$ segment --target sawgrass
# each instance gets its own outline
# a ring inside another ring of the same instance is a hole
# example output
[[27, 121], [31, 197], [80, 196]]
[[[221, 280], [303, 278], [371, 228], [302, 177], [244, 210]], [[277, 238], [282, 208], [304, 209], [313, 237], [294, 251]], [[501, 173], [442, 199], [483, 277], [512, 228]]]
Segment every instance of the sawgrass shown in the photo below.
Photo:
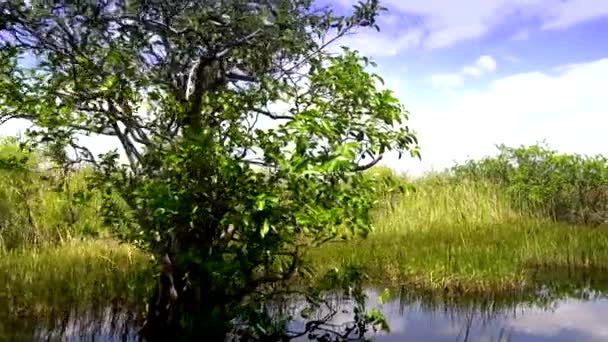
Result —
[[375, 232], [366, 239], [358, 239], [326, 245], [310, 254], [311, 261], [322, 271], [352, 265], [362, 267], [369, 277], [369, 284], [403, 285], [421, 291], [441, 292], [453, 295], [500, 293], [539, 287], [544, 282], [539, 275], [554, 270], [605, 270], [608, 266], [608, 231], [601, 227], [594, 228], [554, 223], [531, 212], [523, 212], [512, 209], [512, 201], [501, 188], [485, 182], [471, 182], [455, 181], [439, 174], [414, 181], [415, 189], [387, 200], [375, 214]]

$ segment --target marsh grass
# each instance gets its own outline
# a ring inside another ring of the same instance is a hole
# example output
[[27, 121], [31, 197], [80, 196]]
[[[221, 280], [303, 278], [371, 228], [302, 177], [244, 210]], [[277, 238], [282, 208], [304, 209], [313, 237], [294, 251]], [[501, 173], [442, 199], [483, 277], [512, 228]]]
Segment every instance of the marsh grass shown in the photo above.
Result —
[[470, 182], [454, 181], [439, 175], [415, 181], [416, 192], [407, 192], [389, 200], [374, 214], [376, 229], [367, 239], [333, 243], [312, 252], [309, 257], [321, 269], [341, 268], [347, 265], [358, 265], [366, 270], [371, 284], [405, 285], [412, 289], [462, 296], [467, 294], [478, 295], [490, 292], [495, 294], [536, 288], [543, 284], [541, 273], [567, 269], [573, 272], [583, 269], [604, 270], [608, 268], [608, 230], [554, 223], [531, 212], [527, 213], [512, 209], [512, 200], [499, 188], [486, 182]]
[[450, 227], [474, 229], [479, 226], [500, 223], [511, 223], [527, 221], [533, 218], [538, 221], [541, 217], [531, 212], [525, 213], [512, 209], [511, 200], [499, 187], [488, 182], [478, 181], [456, 181], [441, 175], [432, 175], [413, 182], [413, 189], [386, 199], [380, 209], [374, 213], [376, 233], [402, 233], [406, 231], [420, 232], [439, 226], [445, 229]]
[[[73, 173], [61, 181], [59, 172], [49, 171], [43, 172], [0, 170], [0, 250], [5, 252], [13, 249], [47, 247], [69, 241], [74, 238], [91, 237], [97, 237], [104, 234], [103, 220], [100, 215], [101, 203], [100, 193], [87, 193], [86, 170]], [[80, 199], [86, 192], [88, 197], [86, 201]]]
[[86, 311], [94, 307], [111, 305], [140, 306], [150, 293], [152, 275], [148, 256], [133, 247], [108, 240], [99, 240], [93, 241], [80, 241], [74, 240], [59, 246], [44, 248], [37, 250], [25, 249], [2, 253], [0, 257], [0, 298], [2, 310], [7, 314], [14, 317], [46, 317], [59, 311]]

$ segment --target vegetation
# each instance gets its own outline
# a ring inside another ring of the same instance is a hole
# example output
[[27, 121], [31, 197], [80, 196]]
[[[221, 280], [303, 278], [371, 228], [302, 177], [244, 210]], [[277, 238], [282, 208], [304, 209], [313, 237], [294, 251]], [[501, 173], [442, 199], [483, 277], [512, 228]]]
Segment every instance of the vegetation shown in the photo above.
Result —
[[[357, 269], [365, 270], [366, 286], [402, 287], [394, 292], [410, 298], [423, 298], [426, 303], [451, 302], [460, 309], [470, 299], [473, 306], [502, 303], [528, 302], [532, 304], [550, 303], [552, 299], [570, 295], [581, 296], [580, 289], [606, 291], [606, 282], [593, 275], [605, 273], [608, 263], [608, 232], [602, 227], [588, 227], [563, 223], [547, 213], [545, 207], [532, 206], [525, 192], [513, 192], [513, 186], [470, 171], [473, 161], [455, 169], [413, 180], [394, 175], [388, 168], [375, 167], [365, 172], [364, 177], [373, 184], [373, 194], [380, 205], [370, 213], [375, 231], [364, 240], [338, 240], [310, 253], [308, 258], [315, 271], [305, 285], [322, 283], [323, 275], [338, 269], [345, 275]], [[92, 307], [114, 303], [140, 310], [149, 299], [152, 282], [149, 256], [140, 249], [119, 243], [110, 236], [123, 230], [104, 227], [100, 193], [93, 193], [86, 202], [68, 201], [81, 191], [87, 193], [88, 168], [72, 173], [62, 179], [59, 170], [42, 168], [43, 152], [24, 152], [14, 140], [7, 139], [0, 147], [0, 159], [5, 166], [21, 161], [21, 167], [1, 170], [4, 216], [2, 229], [3, 253], [0, 259], [0, 279], [4, 285], [0, 297], [10, 299], [6, 306], [14, 317], [50, 317], [59, 309], [83, 312]], [[537, 289], [551, 288], [550, 297], [538, 297]], [[404, 191], [398, 195], [390, 191], [396, 182]], [[69, 211], [74, 211], [78, 220], [70, 220]], [[29, 197], [18, 196], [23, 189], [34, 189], [24, 193]], [[324, 284], [329, 291], [336, 283]], [[29, 214], [33, 217], [34, 226], [29, 224]], [[487, 158], [476, 163], [489, 163]]]
[[[535, 291], [547, 284], [546, 272], [561, 272], [576, 273], [582, 269], [598, 271], [608, 268], [608, 232], [604, 229], [605, 221], [594, 222], [594, 227], [568, 224], [562, 214], [567, 210], [601, 214], [602, 200], [599, 196], [591, 204], [585, 195], [602, 192], [607, 183], [603, 177], [608, 169], [602, 157], [584, 157], [557, 153], [539, 146], [508, 148], [502, 146], [499, 156], [465, 163], [445, 172], [414, 180], [400, 179], [410, 190], [403, 194], [388, 196], [382, 207], [374, 212], [375, 231], [368, 239], [329, 246], [315, 253], [312, 258], [321, 267], [329, 269], [346, 265], [359, 265], [365, 269], [372, 284], [406, 285], [423, 292], [446, 293], [453, 296], [497, 294], [523, 290]], [[576, 223], [591, 223], [580, 218]], [[517, 164], [511, 159], [519, 157]]]
[[[601, 229], [608, 215], [606, 158], [560, 154], [540, 146], [509, 148], [501, 146], [499, 155], [459, 165], [446, 172], [410, 182], [375, 166], [389, 150], [419, 156], [416, 138], [407, 125], [408, 113], [389, 90], [380, 89], [381, 79], [368, 71], [375, 63], [346, 47], [335, 54], [331, 44], [362, 27], [376, 28], [376, 18], [384, 9], [374, 0], [361, 2], [349, 16], [336, 15], [330, 8], [316, 9], [309, 0], [235, 1], [216, 3], [195, 1], [109, 1], [87, 2], [6, 1], [0, 4], [0, 123], [23, 118], [35, 124], [23, 142], [7, 141], [0, 146], [0, 276], [3, 285], [0, 297], [14, 314], [44, 315], [52, 307], [70, 306], [78, 297], [90, 304], [100, 299], [149, 307], [143, 333], [150, 341], [175, 336], [220, 340], [237, 329], [242, 338], [275, 340], [309, 333], [287, 331], [289, 316], [271, 319], [264, 305], [286, 295], [303, 297], [311, 307], [319, 303], [322, 292], [339, 287], [356, 300], [355, 324], [334, 335], [365, 334], [370, 325], [385, 328], [383, 319], [376, 311], [362, 315], [364, 280], [453, 296], [507, 293], [535, 287], [547, 281], [545, 270], [605, 270], [608, 265], [608, 233]], [[117, 150], [96, 156], [77, 139], [83, 135], [113, 135], [120, 143], [126, 164]], [[162, 266], [157, 288], [148, 262], [151, 258]], [[314, 322], [306, 328], [319, 328], [324, 322]], [[258, 126], [258, 118], [272, 124]]]
[[21, 149], [17, 140], [6, 137], [0, 144], [0, 281], [0, 305], [2, 309], [0, 331], [1, 338], [8, 338], [19, 332], [17, 339], [37, 339], [29, 334], [39, 330], [41, 326], [28, 326], [31, 322], [48, 323], [49, 331], [67, 315], [80, 316], [100, 310], [128, 307], [135, 313], [145, 306], [153, 284], [149, 256], [133, 246], [118, 243], [103, 224], [101, 196], [94, 192], [86, 202], [88, 169], [67, 173], [46, 163], [43, 151], [32, 151]]
[[457, 179], [486, 180], [498, 185], [506, 191], [516, 208], [525, 211], [533, 211], [557, 221], [590, 225], [600, 225], [608, 221], [608, 159], [604, 156], [587, 156], [559, 153], [543, 145], [523, 146], [516, 148], [500, 145], [498, 156], [485, 158], [478, 161], [472, 160], [453, 168], [452, 172]]
[[109, 237], [101, 216], [102, 204], [100, 192], [88, 192], [87, 177], [92, 172], [85, 168], [77, 172], [68, 172], [59, 167], [48, 164], [42, 150], [35, 151], [22, 149], [17, 139], [5, 138], [0, 143], [0, 250], [6, 252], [15, 250], [55, 246], [76, 238]]
[[2, 281], [1, 298], [3, 307], [7, 314], [18, 316], [22, 315], [47, 318], [49, 313], [64, 310], [80, 312], [92, 307], [102, 307], [117, 304], [136, 308], [144, 303], [151, 284], [147, 278], [151, 275], [151, 270], [148, 266], [149, 257], [130, 246], [102, 240], [79, 242], [73, 241], [54, 248], [45, 248], [38, 251], [26, 250], [5, 252], [0, 259], [0, 280]]
[[[185, 339], [223, 340], [236, 318], [248, 322], [247, 334], [270, 339], [285, 336], [284, 327], [266, 326], [268, 320], [259, 305], [272, 293], [285, 291], [295, 276], [302, 279], [316, 273], [303, 262], [307, 251], [335, 239], [368, 235], [371, 209], [377, 204], [375, 182], [362, 175], [389, 151], [418, 155], [416, 138], [407, 126], [407, 112], [389, 90], [378, 89], [381, 79], [368, 71], [374, 62], [346, 48], [332, 54], [332, 43], [362, 27], [376, 27], [376, 18], [383, 9], [376, 0], [363, 1], [347, 16], [336, 15], [330, 8], [315, 8], [310, 0], [236, 1], [218, 2], [184, 1], [110, 1], [82, 2], [10, 1], [0, 4], [0, 73], [0, 123], [15, 118], [30, 120], [35, 127], [28, 131], [27, 146], [44, 148], [52, 162], [66, 169], [85, 164], [90, 170], [87, 190], [79, 193], [84, 202], [100, 195], [103, 221], [125, 241], [136, 245], [162, 262], [161, 285], [153, 299], [142, 335], [160, 341], [177, 334]], [[117, 151], [95, 156], [77, 140], [80, 135], [99, 134], [113, 136], [120, 142], [128, 165], [120, 163]], [[368, 323], [377, 324], [378, 315], [357, 315], [356, 329], [362, 333]], [[330, 274], [328, 279], [357, 285], [356, 271], [341, 275]], [[263, 130], [256, 123], [260, 117], [274, 124]], [[21, 168], [28, 160], [19, 160], [12, 168]], [[19, 63], [28, 57], [33, 63]]]
[[[139, 312], [145, 305], [153, 285], [150, 281], [152, 274], [149, 264], [149, 257], [133, 247], [111, 241], [98, 239], [82, 241], [75, 240], [52, 247], [43, 247], [37, 250], [29, 248], [0, 253], [0, 335], [3, 340], [59, 340], [69, 337], [61, 333], [77, 335], [93, 332], [109, 322], [120, 328], [121, 319], [138, 322]], [[114, 313], [110, 316], [106, 316], [108, 312]]]

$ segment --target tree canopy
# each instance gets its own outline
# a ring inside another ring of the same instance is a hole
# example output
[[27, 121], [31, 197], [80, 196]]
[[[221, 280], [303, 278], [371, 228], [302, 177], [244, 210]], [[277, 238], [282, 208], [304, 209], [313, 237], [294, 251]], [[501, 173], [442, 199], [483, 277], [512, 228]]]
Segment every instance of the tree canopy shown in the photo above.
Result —
[[[407, 126], [408, 113], [391, 91], [381, 87], [382, 79], [369, 71], [375, 62], [353, 50], [337, 45], [340, 39], [362, 29], [379, 29], [375, 21], [384, 8], [375, 0], [361, 1], [347, 16], [308, 0], [208, 1], [157, 0], [27, 1], [7, 0], [0, 5], [0, 124], [12, 119], [27, 119], [35, 125], [27, 132], [30, 143], [47, 145], [55, 160], [65, 165], [88, 164], [96, 169], [95, 185], [110, 194], [119, 193], [131, 210], [119, 212], [108, 199], [105, 217], [125, 241], [137, 243], [170, 265], [176, 292], [169, 313], [150, 313], [149, 320], [157, 315], [156, 330], [213, 331], [225, 336], [235, 318], [273, 291], [310, 272], [303, 260], [306, 250], [342, 237], [365, 235], [372, 229], [369, 213], [376, 203], [375, 183], [361, 173], [379, 162], [388, 151], [419, 156], [416, 136]], [[95, 156], [77, 137], [85, 135], [111, 135], [119, 141], [127, 161], [124, 166], [117, 151]]]

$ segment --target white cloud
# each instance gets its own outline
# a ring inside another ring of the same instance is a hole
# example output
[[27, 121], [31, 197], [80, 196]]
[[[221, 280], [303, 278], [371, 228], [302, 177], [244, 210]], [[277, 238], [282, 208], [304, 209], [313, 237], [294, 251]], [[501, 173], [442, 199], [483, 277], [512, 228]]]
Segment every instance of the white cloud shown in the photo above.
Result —
[[601, 301], [594, 303], [574, 300], [564, 301], [559, 303], [555, 311], [531, 313], [510, 320], [509, 324], [511, 329], [515, 331], [538, 336], [552, 337], [557, 336], [564, 330], [568, 330], [574, 332], [578, 337], [587, 341], [604, 341], [608, 340], [608, 327], [605, 323], [604, 314], [607, 307], [605, 302]]
[[450, 26], [434, 29], [430, 29], [427, 40], [423, 42], [424, 48], [433, 49], [447, 47], [463, 40], [479, 37], [483, 35], [487, 31], [487, 27], [480, 24], [468, 24], [466, 25]]
[[419, 47], [424, 37], [424, 32], [419, 29], [414, 29], [403, 32], [389, 32], [382, 31], [378, 32], [374, 30], [362, 30], [355, 35], [346, 37], [340, 40], [333, 48], [337, 46], [346, 46], [359, 51], [364, 55], [376, 57], [395, 56], [399, 54], [402, 50]]
[[409, 162], [405, 163], [389, 158], [384, 163], [400, 170], [407, 170], [418, 173], [431, 169], [440, 169], [453, 165], [452, 160], [462, 161], [468, 158], [477, 158], [497, 152], [493, 145], [503, 143], [510, 145], [531, 144], [544, 140], [553, 148], [570, 153], [595, 154], [608, 152], [608, 141], [605, 137], [605, 129], [608, 125], [608, 102], [604, 93], [608, 86], [608, 58], [574, 65], [557, 69], [554, 73], [533, 72], [518, 74], [496, 80], [481, 90], [456, 89], [448, 94], [439, 93], [424, 102], [416, 101], [417, 94], [396, 89], [397, 94], [412, 113], [410, 126], [417, 131], [422, 149], [422, 163]]
[[552, 9], [553, 16], [542, 25], [542, 29], [548, 30], [553, 29], [565, 29], [584, 21], [601, 18], [608, 16], [608, 1], [588, 0], [573, 0], [569, 1], [561, 1], [555, 4], [553, 10]]
[[462, 69], [462, 73], [466, 75], [477, 77], [481, 75], [481, 70], [478, 68], [474, 66], [467, 66]]
[[479, 57], [474, 64], [463, 67], [459, 73], [443, 73], [431, 75], [429, 79], [434, 86], [442, 88], [449, 87], [455, 87], [462, 86], [465, 81], [465, 76], [470, 76], [477, 77], [494, 72], [497, 67], [497, 63], [494, 58], [488, 55], [484, 55]]
[[431, 82], [434, 86], [442, 88], [443, 87], [455, 87], [463, 85], [464, 81], [461, 75], [453, 73], [445, 73], [443, 74], [436, 74], [431, 76], [430, 79]]
[[479, 57], [475, 64], [470, 66], [465, 66], [462, 70], [462, 74], [471, 76], [478, 77], [484, 74], [491, 73], [495, 71], [497, 67], [497, 63], [493, 57], [486, 55], [482, 55], [484, 56]]
[[[608, 1], [600, 0], [491, 0], [486, 1], [474, 0], [461, 0], [457, 1], [443, 0], [410, 1], [396, 0], [383, 0], [383, 4], [392, 14], [392, 18], [383, 22], [381, 27], [393, 37], [404, 35], [413, 29], [423, 33], [415, 44], [395, 44], [394, 48], [398, 50], [414, 47], [421, 47], [431, 49], [447, 47], [463, 41], [478, 38], [483, 36], [499, 25], [504, 24], [505, 18], [517, 17], [530, 19], [534, 18], [535, 26], [518, 31], [513, 34], [512, 39], [517, 40], [525, 39], [533, 33], [531, 29], [538, 28], [547, 30], [567, 28], [586, 21], [608, 16]], [[342, 5], [353, 5], [356, 0], [339, 0]]]
[[476, 63], [477, 67], [478, 67], [483, 71], [488, 72], [492, 72], [496, 70], [497, 64], [495, 60], [490, 56], [486, 55], [484, 55], [479, 58]]

